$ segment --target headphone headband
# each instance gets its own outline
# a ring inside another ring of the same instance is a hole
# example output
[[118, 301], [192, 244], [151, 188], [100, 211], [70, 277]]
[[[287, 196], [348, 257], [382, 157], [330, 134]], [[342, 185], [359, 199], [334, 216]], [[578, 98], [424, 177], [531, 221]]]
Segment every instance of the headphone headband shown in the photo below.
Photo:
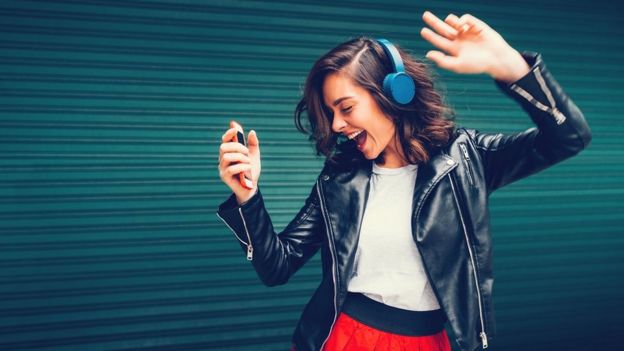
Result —
[[383, 88], [385, 95], [397, 103], [403, 105], [407, 105], [412, 101], [415, 94], [415, 84], [412, 78], [405, 71], [403, 61], [398, 50], [390, 41], [381, 38], [376, 40], [382, 47], [392, 63], [395, 72], [386, 75], [383, 82]]
[[404, 67], [403, 62], [399, 53], [395, 46], [389, 41], [386, 39], [380, 38], [376, 41], [383, 47], [384, 51], [391, 61], [395, 72], [404, 72]]

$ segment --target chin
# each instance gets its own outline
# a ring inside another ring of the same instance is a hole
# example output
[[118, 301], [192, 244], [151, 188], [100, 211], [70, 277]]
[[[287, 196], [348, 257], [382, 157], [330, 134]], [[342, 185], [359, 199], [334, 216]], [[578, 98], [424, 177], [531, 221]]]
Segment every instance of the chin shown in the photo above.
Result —
[[377, 154], [373, 154], [363, 153], [363, 155], [365, 159], [374, 161], [378, 163], [381, 162], [383, 162], [384, 158], [383, 155]]
[[370, 157], [365, 157], [368, 159], [373, 160], [377, 163], [379, 163], [383, 164], [384, 162], [384, 153], [382, 152], [378, 153], [375, 154]]

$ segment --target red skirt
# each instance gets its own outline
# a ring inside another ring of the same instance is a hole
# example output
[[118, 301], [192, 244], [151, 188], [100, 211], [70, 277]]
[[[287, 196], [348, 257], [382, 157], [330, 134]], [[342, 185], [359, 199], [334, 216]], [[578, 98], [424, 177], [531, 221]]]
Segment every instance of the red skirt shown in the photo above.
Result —
[[450, 351], [451, 347], [447, 332], [444, 330], [432, 335], [422, 336], [406, 336], [382, 331], [361, 323], [342, 312], [336, 321], [328, 339], [322, 351]]

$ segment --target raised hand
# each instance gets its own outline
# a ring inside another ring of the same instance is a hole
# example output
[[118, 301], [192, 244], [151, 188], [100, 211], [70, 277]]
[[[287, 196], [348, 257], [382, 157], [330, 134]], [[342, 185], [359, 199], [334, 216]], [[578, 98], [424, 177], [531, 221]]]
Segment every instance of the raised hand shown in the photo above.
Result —
[[[236, 128], [230, 128], [223, 134], [219, 152], [219, 173], [222, 180], [234, 193], [239, 204], [248, 200], [257, 192], [257, 185], [261, 170], [259, 140], [254, 130], [250, 131], [247, 138], [247, 147], [237, 142], [232, 141], [236, 132]], [[253, 189], [248, 189], [242, 186], [238, 174], [244, 171], [251, 179], [254, 185]]]
[[505, 41], [502, 36], [482, 21], [469, 14], [458, 17], [453, 14], [449, 14], [444, 21], [428, 11], [425, 11], [422, 18], [430, 28], [424, 27], [421, 31], [421, 36], [441, 51], [435, 50], [429, 51], [426, 56], [440, 67], [458, 73], [487, 73], [495, 79], [508, 82], [514, 81], [527, 74], [530, 68], [522, 56]]

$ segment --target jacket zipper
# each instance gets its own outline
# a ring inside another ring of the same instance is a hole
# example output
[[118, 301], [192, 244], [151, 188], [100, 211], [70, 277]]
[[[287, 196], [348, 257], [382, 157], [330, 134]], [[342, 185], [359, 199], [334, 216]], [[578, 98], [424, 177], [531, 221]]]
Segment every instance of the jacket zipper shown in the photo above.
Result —
[[332, 243], [333, 241], [329, 224], [324, 205], [324, 200], [320, 189], [321, 185], [317, 180], [317, 190], [319, 198], [319, 202], [324, 220], [328, 237], [328, 243], [332, 260], [332, 277], [334, 288], [334, 294], [333, 298], [334, 306], [334, 314], [331, 326], [330, 327], [330, 331], [325, 339], [322, 344], [320, 350], [323, 350], [324, 346], [328, 339], [335, 324], [338, 312], [337, 293], [337, 283], [335, 263], [336, 260], [334, 256], [335, 255]]
[[229, 229], [233, 232], [235, 237], [243, 244], [247, 247], [247, 260], [252, 260], [253, 256], [253, 249], [249, 233], [247, 229], [246, 223], [243, 216], [242, 217], [242, 212], [239, 207], [239, 212], [243, 222], [248, 240], [248, 242], [243, 241], [237, 234], [235, 230], [217, 213], [217, 215]]
[[459, 215], [463, 230], [464, 235], [469, 253], [470, 259], [473, 269], [473, 275], [475, 282], [478, 298], [479, 310], [481, 326], [481, 330], [480, 335], [483, 349], [487, 349], [488, 345], [487, 335], [485, 331], [485, 326], [483, 314], [482, 297], [481, 297], [479, 281], [478, 280], [476, 271], [476, 267], [470, 241], [468, 237], [468, 233], [458, 198], [456, 192], [453, 179], [449, 173], [450, 182], [453, 194], [458, 210]]
[[475, 185], [473, 172], [470, 163], [470, 157], [468, 153], [468, 151], [465, 145], [461, 143], [459, 145], [461, 149], [468, 174], [470, 185], [474, 187]]
[[536, 99], [528, 92], [515, 84], [511, 84], [510, 88], [530, 102], [536, 107], [542, 111], [550, 113], [555, 119], [558, 126], [565, 122], [566, 116], [556, 107], [556, 103], [549, 88], [547, 86], [544, 79], [539, 70], [539, 68], [535, 68], [533, 72], [540, 87], [546, 96], [551, 107], [546, 106]]
[[251, 243], [251, 240], [249, 232], [242, 211], [241, 207], [238, 208], [241, 219], [242, 219], [246, 234], [248, 239], [247, 250], [247, 260], [251, 261], [253, 258], [253, 247]]

